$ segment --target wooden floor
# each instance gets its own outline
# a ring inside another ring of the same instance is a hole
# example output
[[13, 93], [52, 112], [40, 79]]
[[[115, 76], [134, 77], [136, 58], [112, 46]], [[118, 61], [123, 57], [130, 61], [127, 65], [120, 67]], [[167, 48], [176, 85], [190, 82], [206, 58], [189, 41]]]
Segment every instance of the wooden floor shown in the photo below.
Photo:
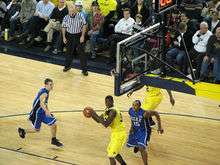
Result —
[[[106, 156], [106, 149], [109, 139], [110, 130], [102, 127], [91, 120], [84, 118], [80, 111], [86, 106], [91, 106], [96, 109], [102, 110], [104, 106], [104, 97], [109, 94], [113, 94], [113, 77], [91, 73], [86, 77], [82, 77], [80, 70], [72, 70], [67, 73], [63, 73], [61, 66], [54, 65], [12, 56], [0, 54], [0, 164], [3, 165], [35, 164], [40, 165], [68, 164], [87, 165], [108, 165], [108, 160]], [[158, 111], [165, 113], [161, 115], [165, 134], [159, 136], [154, 129], [149, 149], [149, 165], [219, 165], [220, 163], [220, 112], [219, 103], [214, 101], [184, 94], [178, 93], [174, 93], [176, 104], [173, 108], [169, 103], [167, 95], [164, 91], [164, 100], [158, 108]], [[62, 149], [56, 149], [50, 145], [50, 135], [49, 128], [43, 125], [40, 133], [36, 134], [28, 135], [25, 140], [19, 138], [16, 131], [19, 126], [26, 127], [31, 127], [26, 115], [7, 117], [8, 115], [28, 113], [31, 108], [32, 102], [38, 89], [42, 86], [42, 82], [47, 77], [54, 79], [55, 85], [54, 90], [50, 95], [49, 106], [51, 111], [57, 111], [53, 114], [57, 117], [59, 126], [58, 137], [66, 146]], [[144, 93], [142, 89], [129, 98], [125, 96], [115, 97], [116, 106], [126, 112], [134, 99], [142, 99]], [[139, 154], [135, 154], [125, 146], [123, 149], [122, 154], [128, 165], [141, 165], [142, 162]], [[127, 113], [123, 113], [126, 126], [128, 131], [130, 122]], [[219, 120], [205, 119], [206, 118], [214, 118]], [[203, 118], [197, 118], [194, 116], [205, 117]], [[192, 115], [190, 116], [181, 116], [179, 115]]]

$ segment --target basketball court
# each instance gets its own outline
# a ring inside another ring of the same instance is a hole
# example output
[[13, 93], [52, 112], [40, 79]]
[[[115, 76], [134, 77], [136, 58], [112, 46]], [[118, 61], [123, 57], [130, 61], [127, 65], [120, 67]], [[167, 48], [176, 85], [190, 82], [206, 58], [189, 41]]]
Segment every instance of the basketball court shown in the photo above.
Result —
[[[54, 65], [8, 55], [0, 54], [0, 103], [1, 107], [0, 114], [0, 165], [17, 164], [31, 164], [52, 165], [56, 164], [87, 165], [89, 164], [102, 165], [110, 163], [107, 157], [106, 149], [109, 139], [110, 129], [106, 129], [92, 120], [84, 117], [82, 111], [85, 106], [90, 106], [97, 110], [102, 111], [104, 108], [104, 97], [109, 94], [113, 95], [114, 91], [114, 81], [113, 77], [94, 73], [90, 73], [89, 77], [82, 77], [81, 71], [73, 69], [67, 73], [62, 73], [62, 66]], [[173, 108], [170, 104], [166, 92], [164, 92], [164, 99], [157, 110], [161, 113], [161, 118], [165, 133], [160, 136], [154, 128], [148, 149], [149, 153], [149, 164], [154, 165], [186, 165], [190, 164], [197, 165], [215, 165], [219, 164], [220, 160], [219, 156], [220, 152], [220, 113], [219, 102], [186, 94], [174, 92], [176, 103]], [[32, 102], [38, 89], [42, 87], [43, 81], [47, 77], [52, 78], [55, 84], [54, 89], [50, 95], [49, 108], [58, 119], [58, 137], [65, 145], [63, 149], [58, 149], [50, 145], [50, 129], [44, 124], [39, 134], [28, 134], [25, 139], [21, 139], [17, 133], [17, 127], [32, 127], [27, 119], [27, 114], [31, 109]], [[126, 126], [126, 130], [129, 131], [130, 123], [127, 112], [134, 99], [142, 99], [144, 95], [144, 88], [134, 94], [129, 98], [125, 95], [118, 97], [114, 97], [117, 106], [123, 111], [123, 115]], [[134, 154], [132, 150], [124, 146], [122, 154], [128, 164], [135, 165], [141, 165], [142, 161], [139, 154]]]

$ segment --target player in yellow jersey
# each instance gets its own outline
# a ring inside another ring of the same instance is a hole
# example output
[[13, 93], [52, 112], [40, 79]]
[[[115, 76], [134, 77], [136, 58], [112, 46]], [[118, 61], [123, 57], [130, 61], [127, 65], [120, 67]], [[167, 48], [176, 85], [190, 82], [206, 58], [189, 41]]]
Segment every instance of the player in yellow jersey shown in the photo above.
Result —
[[95, 111], [92, 111], [92, 117], [96, 122], [101, 123], [105, 128], [110, 127], [111, 129], [111, 136], [109, 144], [107, 148], [108, 156], [110, 161], [110, 165], [116, 165], [116, 160], [122, 165], [127, 165], [120, 154], [120, 152], [126, 141], [126, 132], [121, 112], [116, 108], [114, 106], [114, 102], [113, 97], [109, 95], [110, 96], [106, 96], [105, 101], [106, 108], [103, 114], [99, 116], [97, 115]]
[[[161, 102], [163, 97], [163, 95], [160, 88], [152, 87], [150, 86], [146, 86], [146, 89], [144, 101], [142, 107], [145, 110], [155, 110]], [[170, 98], [170, 102], [173, 106], [175, 103], [175, 101], [172, 95], [172, 92], [169, 90], [167, 90], [167, 92]], [[127, 96], [130, 97], [133, 93], [133, 92], [138, 90], [142, 88], [143, 87], [145, 86], [143, 85], [139, 85], [139, 86], [130, 91]]]

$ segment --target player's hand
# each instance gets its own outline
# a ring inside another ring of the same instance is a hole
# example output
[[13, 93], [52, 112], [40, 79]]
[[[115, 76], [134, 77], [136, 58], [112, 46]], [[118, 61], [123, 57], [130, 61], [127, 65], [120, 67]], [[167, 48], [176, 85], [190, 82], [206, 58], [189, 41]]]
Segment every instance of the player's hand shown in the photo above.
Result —
[[170, 102], [173, 107], [175, 104], [175, 99], [174, 98], [170, 98]]
[[164, 132], [163, 128], [159, 127], [161, 128], [158, 128], [157, 132], [160, 134], [163, 134]]

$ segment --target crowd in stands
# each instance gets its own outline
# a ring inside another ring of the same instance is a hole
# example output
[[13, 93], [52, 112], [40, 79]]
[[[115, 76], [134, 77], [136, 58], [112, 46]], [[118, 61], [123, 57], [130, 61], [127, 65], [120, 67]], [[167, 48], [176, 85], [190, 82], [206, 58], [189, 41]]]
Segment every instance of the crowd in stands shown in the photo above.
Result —
[[[76, 53], [78, 49], [84, 50], [85, 41], [89, 43], [91, 52], [89, 58], [96, 59], [99, 45], [105, 43], [109, 49], [110, 58], [109, 63], [115, 63], [116, 46], [118, 42], [134, 34], [136, 29], [141, 30], [155, 23], [156, 16], [152, 7], [152, 0], [108, 0], [86, 1], [79, 0], [66, 2], [65, 0], [37, 0], [0, 0], [0, 31], [2, 38], [7, 31], [4, 29], [9, 29], [8, 37], [8, 41], [15, 41], [19, 44], [31, 47], [37, 42], [43, 42], [45, 46], [44, 52], [52, 51], [55, 55], [61, 53], [66, 46], [67, 52], [66, 64], [64, 71], [68, 71], [72, 59], [72, 55]], [[220, 83], [220, 23], [219, 18], [220, 4], [220, 0], [182, 0], [178, 8], [174, 9], [168, 16], [168, 25], [176, 29], [167, 41], [167, 46], [166, 61], [170, 64], [176, 67], [184, 73], [188, 75], [189, 71], [188, 67], [189, 65], [187, 55], [188, 54], [195, 69], [196, 78], [205, 81], [210, 80], [211, 76], [214, 83]], [[84, 57], [80, 59], [83, 69], [84, 75], [87, 75], [86, 63], [87, 59], [84, 55], [79, 55]], [[138, 52], [134, 52], [134, 57], [138, 57]], [[70, 43], [71, 38], [78, 38]], [[88, 2], [90, 7], [84, 8]], [[78, 35], [78, 37], [73, 37], [73, 35]], [[81, 29], [77, 31], [76, 27]], [[144, 43], [138, 46], [141, 47]], [[86, 29], [84, 35], [84, 28]]]

